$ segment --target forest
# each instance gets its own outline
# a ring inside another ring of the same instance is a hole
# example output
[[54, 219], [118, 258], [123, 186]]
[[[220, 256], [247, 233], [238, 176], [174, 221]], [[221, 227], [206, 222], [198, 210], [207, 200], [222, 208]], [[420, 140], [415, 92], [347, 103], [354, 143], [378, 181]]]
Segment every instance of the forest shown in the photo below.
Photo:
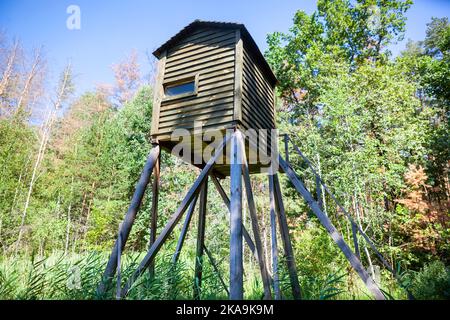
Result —
[[[396, 272], [396, 279], [377, 259], [376, 254], [361, 237], [357, 238], [361, 260], [388, 299], [407, 299], [410, 292], [416, 299], [450, 299], [450, 25], [447, 17], [435, 17], [428, 22], [424, 40], [409, 42], [400, 54], [394, 57], [388, 48], [404, 38], [406, 24], [406, 14], [413, 4], [411, 0], [318, 0], [316, 10], [311, 14], [295, 11], [289, 30], [267, 34], [268, 49], [263, 53], [278, 78], [276, 105], [278, 130], [287, 134], [309, 159], [338, 200], [369, 237]], [[0, 36], [0, 299], [115, 299], [114, 288], [100, 297], [96, 289], [150, 149], [153, 73], [138, 63], [138, 53], [130, 49], [128, 56], [113, 65], [114, 83], [100, 85], [94, 90], [76, 94], [76, 66], [69, 64], [62, 70], [52, 70], [43, 49], [28, 50], [12, 35], [3, 32]], [[372, 299], [363, 284], [317, 219], [282, 173], [280, 177], [303, 300]], [[144, 274], [130, 291], [126, 299], [191, 299], [195, 262], [197, 221], [194, 217], [178, 262], [174, 264], [172, 260], [181, 226], [177, 226], [155, 261], [155, 270]], [[206, 245], [212, 261], [204, 260], [201, 299], [223, 299], [227, 297], [229, 243], [228, 210], [212, 186], [208, 191]], [[158, 229], [162, 229], [200, 171], [167, 153], [162, 153]], [[127, 279], [148, 249], [152, 195], [149, 187], [122, 258], [122, 277]], [[251, 175], [267, 266], [271, 266], [269, 196], [267, 175]], [[246, 299], [262, 299], [263, 289], [257, 263], [248, 248], [244, 247], [244, 295]], [[354, 245], [351, 225], [329, 194], [323, 193], [323, 208], [349, 244]], [[290, 162], [310, 189], [315, 189], [315, 178], [298, 155], [291, 151]], [[283, 299], [292, 299], [288, 272], [280, 250], [280, 285]], [[61, 72], [57, 85], [49, 90], [48, 79], [50, 72]], [[251, 226], [249, 211], [244, 207], [244, 225]], [[229, 177], [221, 183], [229, 190]]]

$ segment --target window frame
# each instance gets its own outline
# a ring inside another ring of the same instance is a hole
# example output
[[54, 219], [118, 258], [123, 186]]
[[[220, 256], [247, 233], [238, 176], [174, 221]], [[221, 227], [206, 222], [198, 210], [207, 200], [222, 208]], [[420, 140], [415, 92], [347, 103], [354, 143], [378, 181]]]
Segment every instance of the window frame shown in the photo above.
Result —
[[[174, 80], [166, 81], [163, 82], [163, 101], [166, 101], [179, 99], [192, 96], [196, 96], [198, 93], [198, 89], [199, 75], [200, 74], [197, 73], [193, 74], [181, 77]], [[165, 94], [167, 86], [171, 86], [170, 87], [184, 84], [194, 82], [194, 89], [193, 91], [169, 96]]]

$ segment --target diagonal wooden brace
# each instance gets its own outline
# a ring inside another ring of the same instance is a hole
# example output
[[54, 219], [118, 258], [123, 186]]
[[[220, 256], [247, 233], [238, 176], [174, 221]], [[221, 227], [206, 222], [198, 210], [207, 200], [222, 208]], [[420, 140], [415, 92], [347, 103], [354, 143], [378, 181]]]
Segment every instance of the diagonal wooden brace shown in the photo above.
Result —
[[[223, 188], [215, 175], [211, 175], [212, 180], [216, 188], [223, 200], [229, 211], [230, 211], [230, 201], [228, 197], [228, 196]], [[255, 245], [248, 232], [244, 225], [242, 229], [244, 239], [246, 242], [252, 253], [257, 261], [258, 261], [258, 256]]]
[[245, 146], [244, 139], [240, 138], [239, 141], [242, 152], [242, 171], [246, 194], [248, 202], [248, 206], [250, 214], [252, 227], [257, 253], [257, 259], [260, 269], [264, 290], [264, 299], [268, 300], [272, 299], [271, 291], [270, 286], [270, 279], [265, 262], [263, 248], [260, 233], [255, 203], [251, 184], [250, 175], [245, 153]]
[[189, 226], [190, 222], [192, 218], [195, 207], [198, 197], [195, 197], [191, 203], [186, 216], [180, 235], [177, 244], [175, 252], [172, 258], [172, 263], [177, 263], [184, 243]]
[[159, 251], [161, 247], [171, 233], [191, 202], [198, 194], [201, 186], [209, 174], [218, 158], [222, 156], [222, 152], [234, 134], [230, 136], [226, 136], [222, 143], [216, 150], [214, 155], [204, 167], [200, 174], [176, 211], [172, 216], [166, 225], [150, 248], [137, 269], [129, 279], [122, 290], [122, 297], [126, 296], [132, 285], [153, 260], [155, 256]]
[[[138, 182], [128, 210], [126, 214], [120, 230], [121, 240], [121, 245], [120, 252], [122, 252], [124, 248], [139, 209], [148, 184], [149, 183], [152, 171], [156, 163], [160, 153], [160, 146], [156, 144], [150, 152], [142, 173]], [[118, 241], [116, 241], [104, 272], [100, 283], [97, 289], [97, 295], [102, 296], [109, 288], [111, 280], [116, 272], [117, 265], [118, 245]]]
[[273, 180], [275, 195], [275, 202], [280, 230], [281, 237], [283, 244], [291, 284], [293, 297], [297, 300], [301, 300], [301, 292], [295, 261], [291, 240], [290, 238], [287, 220], [285, 212], [284, 204], [282, 198], [281, 189], [277, 173], [273, 175]]
[[355, 270], [369, 290], [377, 300], [385, 300], [385, 297], [377, 285], [366, 271], [359, 260], [334, 226], [331, 221], [322, 211], [319, 206], [310, 193], [306, 188], [301, 180], [300, 180], [292, 169], [280, 155], [279, 158], [279, 162], [281, 167], [297, 191], [305, 200], [333, 240], [338, 246], [345, 256], [354, 270]]

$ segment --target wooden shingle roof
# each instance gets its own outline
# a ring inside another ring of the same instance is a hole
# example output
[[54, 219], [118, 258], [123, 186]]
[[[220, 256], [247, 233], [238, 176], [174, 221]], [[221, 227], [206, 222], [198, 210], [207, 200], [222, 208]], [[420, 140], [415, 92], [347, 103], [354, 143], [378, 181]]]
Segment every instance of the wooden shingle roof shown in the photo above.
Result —
[[258, 47], [256, 43], [246, 28], [244, 24], [228, 22], [210, 21], [195, 20], [185, 27], [154, 51], [153, 55], [159, 58], [162, 52], [172, 47], [184, 38], [199, 28], [211, 28], [230, 29], [234, 30], [239, 29], [244, 43], [251, 52], [255, 60], [271, 81], [273, 85], [277, 85], [277, 79]]

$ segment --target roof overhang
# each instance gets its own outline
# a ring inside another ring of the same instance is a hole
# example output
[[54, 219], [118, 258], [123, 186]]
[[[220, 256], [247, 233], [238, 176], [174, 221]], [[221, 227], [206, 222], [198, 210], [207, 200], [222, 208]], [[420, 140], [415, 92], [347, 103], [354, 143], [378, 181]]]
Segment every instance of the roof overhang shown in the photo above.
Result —
[[196, 20], [185, 27], [154, 51], [153, 55], [159, 59], [162, 53], [170, 48], [195, 30], [201, 28], [212, 28], [231, 29], [235, 30], [239, 29], [245, 44], [253, 54], [256, 60], [272, 82], [274, 87], [277, 83], [277, 79], [268, 63], [259, 49], [256, 43], [246, 28], [244, 24], [227, 22], [207, 21]]

